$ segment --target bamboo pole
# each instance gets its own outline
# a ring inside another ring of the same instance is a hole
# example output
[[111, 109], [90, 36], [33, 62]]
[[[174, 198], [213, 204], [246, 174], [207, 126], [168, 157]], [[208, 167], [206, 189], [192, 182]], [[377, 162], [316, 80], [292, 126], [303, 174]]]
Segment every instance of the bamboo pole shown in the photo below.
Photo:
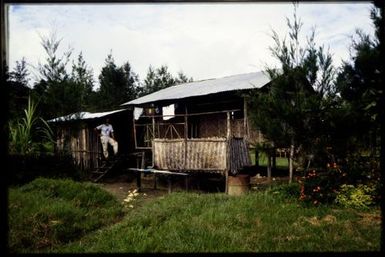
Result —
[[225, 174], [226, 177], [225, 182], [225, 193], [228, 194], [228, 183], [229, 177], [228, 179], [229, 174], [230, 164], [230, 144], [231, 126], [230, 121], [230, 112], [227, 112], [227, 120], [226, 118], [227, 126], [227, 131], [226, 135], [227, 141], [227, 151], [226, 166], [227, 166]]
[[153, 137], [151, 142], [152, 154], [152, 165], [154, 168], [155, 160], [155, 150], [154, 146], [155, 134], [155, 116], [153, 116], [152, 119], [152, 127]]
[[184, 156], [184, 170], [188, 169], [187, 168], [187, 145], [188, 129], [188, 125], [187, 121], [188, 123], [187, 114], [188, 114], [187, 111], [187, 106], [185, 106], [185, 109], [184, 124], [185, 122], [184, 127], [184, 151], [185, 149]]
[[248, 126], [247, 122], [248, 117], [247, 110], [247, 101], [245, 96], [244, 99], [244, 115], [243, 124], [244, 130], [243, 134], [245, 139], [247, 140], [249, 135], [248, 134]]
[[136, 150], [138, 146], [137, 147], [137, 142], [136, 127], [135, 121], [135, 117], [133, 114], [133, 125], [134, 139], [134, 145]]

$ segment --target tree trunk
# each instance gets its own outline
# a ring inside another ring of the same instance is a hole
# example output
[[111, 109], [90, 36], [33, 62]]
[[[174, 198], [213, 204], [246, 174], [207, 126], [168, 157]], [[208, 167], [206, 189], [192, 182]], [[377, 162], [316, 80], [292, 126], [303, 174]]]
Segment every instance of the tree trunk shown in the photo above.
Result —
[[291, 139], [290, 153], [289, 162], [289, 183], [292, 183], [293, 177], [293, 166], [294, 150], [294, 139]]
[[255, 164], [258, 169], [259, 167], [259, 152], [256, 146], [255, 149]]

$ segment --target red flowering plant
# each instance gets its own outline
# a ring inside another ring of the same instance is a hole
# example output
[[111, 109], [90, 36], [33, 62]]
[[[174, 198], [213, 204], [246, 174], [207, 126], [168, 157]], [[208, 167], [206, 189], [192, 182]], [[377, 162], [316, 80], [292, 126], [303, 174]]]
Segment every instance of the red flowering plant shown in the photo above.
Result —
[[304, 177], [300, 178], [298, 182], [301, 186], [300, 193], [300, 200], [307, 203], [310, 203], [317, 206], [322, 203], [332, 203], [336, 197], [339, 186], [344, 183], [345, 178], [347, 174], [343, 172], [335, 162], [330, 163], [326, 163], [326, 167], [319, 169], [309, 169], [306, 173]]

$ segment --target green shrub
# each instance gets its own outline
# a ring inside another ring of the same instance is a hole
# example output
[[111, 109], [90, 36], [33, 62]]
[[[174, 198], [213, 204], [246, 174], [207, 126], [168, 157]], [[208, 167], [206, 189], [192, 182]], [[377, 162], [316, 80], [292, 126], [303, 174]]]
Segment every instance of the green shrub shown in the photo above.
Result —
[[346, 174], [341, 171], [335, 163], [331, 165], [328, 164], [326, 171], [313, 169], [307, 172], [306, 176], [299, 181], [301, 185], [300, 194], [300, 200], [307, 203], [311, 203], [315, 205], [318, 205], [322, 203], [333, 203], [335, 199], [337, 191], [340, 185], [343, 184], [346, 178]]
[[362, 208], [364, 209], [369, 207], [369, 206], [374, 204], [373, 196], [376, 190], [373, 186], [371, 186], [360, 184], [356, 186], [345, 184], [341, 186], [339, 191], [335, 200], [337, 204], [341, 205], [345, 207], [358, 208]]

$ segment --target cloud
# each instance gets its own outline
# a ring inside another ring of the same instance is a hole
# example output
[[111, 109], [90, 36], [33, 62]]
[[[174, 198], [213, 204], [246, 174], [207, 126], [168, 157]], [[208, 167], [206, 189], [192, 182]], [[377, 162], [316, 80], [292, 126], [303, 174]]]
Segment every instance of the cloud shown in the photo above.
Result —
[[[38, 32], [45, 36], [54, 26], [62, 39], [63, 52], [69, 44], [74, 48], [76, 56], [82, 50], [86, 62], [93, 68], [96, 81], [110, 49], [117, 64], [121, 65], [128, 60], [134, 70], [144, 80], [149, 65], [156, 67], [164, 64], [169, 66], [170, 71], [175, 74], [182, 71], [197, 80], [262, 70], [265, 64], [277, 63], [270, 55], [268, 48], [273, 42], [269, 35], [273, 27], [282, 37], [287, 34], [286, 17], [292, 17], [292, 4], [286, 3], [263, 4], [259, 3], [207, 3], [205, 4], [152, 4], [46, 5], [22, 5], [12, 6], [10, 13], [10, 66], [25, 55], [28, 62], [35, 64], [44, 61], [45, 55], [40, 43]], [[349, 37], [357, 27], [373, 35], [373, 29], [369, 16], [370, 4], [334, 4], [330, 3], [304, 4], [300, 3], [298, 13], [304, 23], [303, 33], [308, 35], [312, 27], [316, 25], [317, 43], [329, 46], [335, 57], [335, 64], [348, 57]]]

